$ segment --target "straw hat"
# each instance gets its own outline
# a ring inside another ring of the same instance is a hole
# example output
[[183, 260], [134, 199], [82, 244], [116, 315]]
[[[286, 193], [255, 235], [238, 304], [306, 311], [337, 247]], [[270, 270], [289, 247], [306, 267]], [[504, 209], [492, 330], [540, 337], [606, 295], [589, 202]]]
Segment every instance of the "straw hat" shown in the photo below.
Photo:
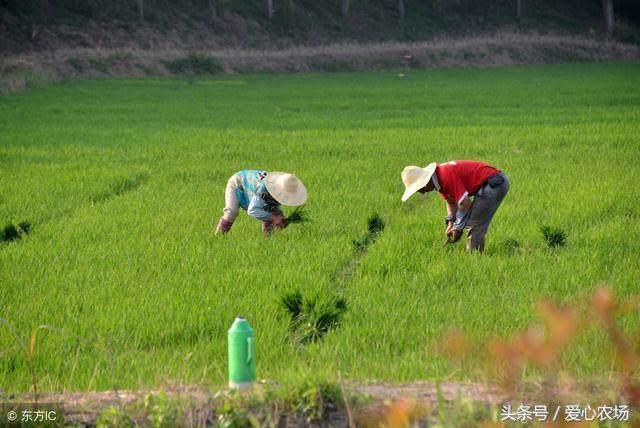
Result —
[[422, 188], [425, 187], [435, 172], [437, 164], [436, 163], [432, 163], [423, 168], [415, 166], [409, 166], [405, 167], [401, 174], [402, 180], [405, 186], [405, 191], [401, 200], [404, 202], [410, 198], [415, 193]]
[[283, 172], [268, 172], [265, 183], [267, 190], [276, 201], [283, 205], [292, 206], [298, 206], [304, 204], [307, 199], [307, 192], [304, 185], [295, 175]]

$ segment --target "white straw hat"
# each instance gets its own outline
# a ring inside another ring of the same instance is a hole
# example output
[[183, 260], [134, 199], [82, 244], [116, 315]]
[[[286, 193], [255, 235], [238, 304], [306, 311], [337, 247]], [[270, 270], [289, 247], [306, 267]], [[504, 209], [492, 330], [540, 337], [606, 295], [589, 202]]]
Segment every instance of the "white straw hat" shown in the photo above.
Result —
[[410, 198], [415, 193], [422, 188], [425, 187], [435, 172], [437, 164], [434, 162], [423, 168], [416, 166], [409, 166], [405, 167], [401, 174], [402, 180], [405, 186], [405, 191], [401, 199], [404, 202]]
[[304, 204], [307, 199], [307, 192], [303, 183], [293, 174], [282, 172], [268, 172], [265, 183], [268, 192], [276, 201], [283, 205], [290, 206], [298, 206]]

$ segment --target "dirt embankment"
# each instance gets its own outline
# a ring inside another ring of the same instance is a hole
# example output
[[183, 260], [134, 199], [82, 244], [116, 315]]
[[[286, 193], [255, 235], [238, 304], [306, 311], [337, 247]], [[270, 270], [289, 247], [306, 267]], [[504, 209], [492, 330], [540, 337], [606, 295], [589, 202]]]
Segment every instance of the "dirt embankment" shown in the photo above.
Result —
[[[429, 382], [395, 383], [360, 383], [348, 382], [328, 389], [320, 387], [287, 399], [268, 393], [275, 385], [260, 383], [252, 393], [237, 394], [230, 391], [213, 391], [203, 386], [167, 386], [160, 390], [134, 391], [124, 390], [118, 391], [41, 394], [38, 399], [39, 408], [52, 408], [63, 415], [65, 423], [76, 426], [116, 425], [121, 426], [151, 426], [162, 420], [166, 425], [187, 426], [259, 426], [319, 427], [324, 426], [405, 426], [411, 420], [414, 426], [429, 426], [436, 423], [452, 426], [474, 426], [483, 421], [491, 421], [500, 414], [503, 405], [515, 405], [523, 403], [552, 404], [561, 405], [563, 398], [570, 398], [571, 403], [606, 403], [602, 401], [603, 391], [616, 391], [612, 383], [557, 385], [553, 387], [542, 384], [522, 384], [518, 393], [510, 393], [496, 385], [468, 382], [447, 381], [438, 383]], [[18, 397], [0, 397], [0, 409], [3, 401], [16, 402]], [[33, 397], [25, 395], [21, 401], [33, 403]]]
[[[342, 395], [335, 403], [327, 397], [307, 402], [296, 411], [291, 408], [278, 410], [278, 403], [267, 400], [257, 407], [255, 401], [265, 393], [256, 392], [253, 400], [231, 399], [234, 395], [224, 391], [214, 393], [206, 388], [194, 386], [170, 387], [154, 391], [127, 391], [85, 392], [41, 395], [38, 400], [41, 407], [51, 407], [63, 413], [65, 423], [77, 426], [95, 426], [97, 422], [114, 422], [114, 416], [120, 421], [124, 418], [144, 426], [150, 425], [149, 421], [159, 416], [158, 410], [162, 411], [164, 418], [175, 418], [176, 425], [209, 426], [230, 416], [237, 423], [241, 418], [239, 412], [246, 412], [262, 422], [276, 417], [281, 425], [294, 427], [301, 426], [350, 426], [357, 420], [360, 427], [366, 419], [384, 420], [387, 412], [395, 403], [411, 403], [412, 407], [421, 409], [421, 417], [425, 418], [440, 405], [462, 401], [480, 403], [487, 406], [496, 405], [505, 400], [505, 394], [496, 387], [468, 382], [444, 382], [437, 385], [431, 382], [417, 382], [405, 384], [373, 383], [344, 385], [341, 393], [360, 402], [348, 404]], [[33, 402], [32, 397], [24, 397], [24, 401]]]
[[215, 49], [195, 51], [177, 48], [148, 50], [124, 48], [62, 49], [7, 56], [0, 63], [0, 92], [17, 91], [48, 82], [74, 78], [89, 78], [224, 74], [266, 72], [309, 72], [419, 69], [449, 67], [487, 67], [568, 62], [640, 59], [640, 47], [612, 41], [580, 37], [510, 33], [459, 39], [441, 39], [411, 43], [341, 44], [316, 47], [296, 47], [279, 50]]

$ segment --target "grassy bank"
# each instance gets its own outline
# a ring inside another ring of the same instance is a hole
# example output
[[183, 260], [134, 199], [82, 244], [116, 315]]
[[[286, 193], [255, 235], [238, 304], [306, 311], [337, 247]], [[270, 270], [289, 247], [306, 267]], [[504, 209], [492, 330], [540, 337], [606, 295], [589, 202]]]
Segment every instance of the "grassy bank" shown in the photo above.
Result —
[[495, 35], [461, 38], [445, 38], [422, 42], [404, 43], [395, 42], [360, 44], [347, 43], [315, 47], [295, 47], [277, 50], [251, 49], [189, 49], [179, 48], [165, 49], [97, 48], [62, 49], [46, 52], [9, 55], [0, 66], [0, 94], [44, 86], [51, 82], [72, 79], [99, 79], [111, 77], [137, 77], [178, 76], [191, 78], [204, 75], [241, 74], [261, 72], [278, 73], [360, 71], [384, 70], [397, 71], [438, 68], [499, 67], [519, 65], [640, 59], [640, 48], [634, 45], [583, 37], [509, 33], [500, 33]]

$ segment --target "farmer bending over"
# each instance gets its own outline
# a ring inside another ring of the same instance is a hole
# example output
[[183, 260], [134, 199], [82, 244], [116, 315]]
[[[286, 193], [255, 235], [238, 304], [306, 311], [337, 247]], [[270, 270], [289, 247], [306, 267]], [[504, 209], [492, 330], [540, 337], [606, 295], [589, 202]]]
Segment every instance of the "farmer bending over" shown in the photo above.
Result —
[[279, 205], [296, 206], [303, 205], [307, 198], [307, 194], [305, 186], [295, 175], [282, 172], [268, 172], [260, 170], [242, 170], [231, 177], [227, 184], [225, 192], [225, 208], [215, 230], [215, 234], [226, 233], [230, 230], [241, 208], [247, 211], [250, 216], [262, 221], [262, 230], [264, 234], [269, 234], [275, 229], [287, 227], [287, 220], [281, 210]]
[[413, 166], [406, 166], [401, 175], [406, 189], [402, 197], [403, 203], [416, 192], [425, 193], [435, 190], [439, 191], [447, 203], [446, 228], [447, 242], [454, 243], [460, 239], [465, 228], [468, 232], [467, 245], [467, 250], [472, 251], [484, 251], [485, 236], [494, 215], [509, 189], [509, 182], [506, 175], [499, 170], [485, 163], [467, 160], [459, 160], [440, 164], [432, 163], [424, 168]]

